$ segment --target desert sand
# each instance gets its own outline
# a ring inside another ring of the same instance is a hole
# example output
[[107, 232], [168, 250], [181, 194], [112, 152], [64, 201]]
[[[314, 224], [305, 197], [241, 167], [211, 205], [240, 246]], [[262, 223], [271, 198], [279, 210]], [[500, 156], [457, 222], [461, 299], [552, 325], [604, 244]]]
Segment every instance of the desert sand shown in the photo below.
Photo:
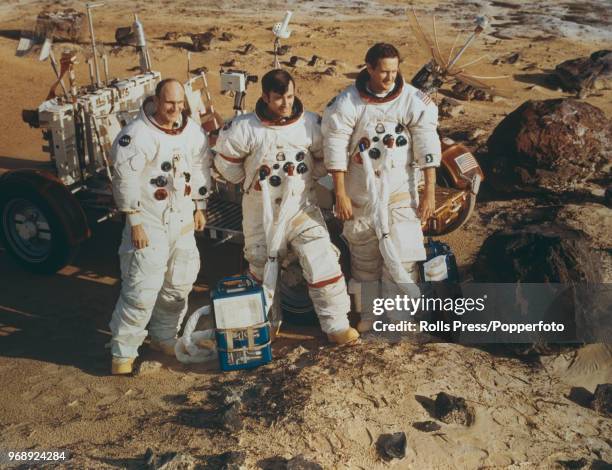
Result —
[[[215, 363], [188, 367], [142, 347], [142, 360], [162, 362], [160, 370], [130, 378], [109, 376], [108, 323], [119, 289], [118, 247], [121, 226], [111, 223], [98, 226], [73, 263], [52, 277], [35, 276], [22, 270], [4, 252], [0, 252], [0, 450], [66, 450], [72, 455], [64, 468], [141, 468], [145, 451], [190, 453], [202, 468], [220, 468], [220, 455], [228, 451], [246, 451], [245, 468], [270, 468], [300, 454], [327, 469], [460, 469], [605, 468], [605, 462], [612, 462], [612, 422], [577, 400], [580, 390], [593, 392], [597, 384], [612, 382], [612, 348], [603, 346], [568, 349], [543, 357], [522, 357], [452, 344], [389, 344], [367, 339], [352, 347], [331, 348], [317, 329], [286, 325], [274, 347], [275, 361], [252, 372], [219, 374]], [[314, 68], [303, 63], [291, 70], [306, 108], [321, 113], [328, 101], [355, 78], [368, 47], [379, 40], [395, 43], [403, 55], [402, 72], [408, 80], [429, 58], [412, 37], [405, 14], [410, 4], [384, 0], [376, 2], [268, 1], [255, 4], [241, 0], [226, 1], [156, 0], [148, 2], [111, 2], [94, 12], [95, 35], [109, 54], [111, 77], [129, 76], [138, 59], [130, 47], [114, 48], [114, 29], [131, 24], [131, 12], [137, 12], [148, 36], [153, 67], [167, 77], [187, 78], [188, 33], [232, 33], [231, 41], [212, 40], [210, 51], [192, 53], [192, 67], [206, 66], [215, 105], [224, 118], [232, 116], [232, 99], [219, 93], [219, 68], [234, 58], [234, 66], [260, 76], [272, 66], [272, 27], [287, 9], [293, 10], [292, 37], [282, 42], [292, 48], [285, 56], [322, 57]], [[584, 56], [612, 45], [609, 2], [557, 3], [550, 0], [527, 5], [515, 0], [434, 1], [413, 2], [426, 29], [431, 32], [431, 16], [435, 11], [441, 47], [448, 49], [458, 31], [468, 31], [476, 12], [492, 16], [492, 27], [465, 57], [466, 62], [487, 53], [482, 65], [474, 69], [480, 75], [508, 75], [502, 85], [512, 92], [507, 100], [462, 102], [464, 114], [440, 121], [441, 132], [477, 149], [500, 120], [526, 100], [574, 96], [549, 85], [545, 75], [563, 60]], [[37, 13], [44, 8], [84, 8], [80, 2], [4, 1], [0, 7], [0, 96], [4, 111], [0, 123], [0, 171], [46, 164], [41, 133], [21, 122], [21, 109], [36, 109], [54, 80], [49, 63], [14, 55], [21, 29], [32, 28]], [[486, 200], [466, 226], [443, 239], [451, 245], [465, 276], [483, 240], [502, 223], [494, 215], [516, 202]], [[208, 303], [208, 292], [220, 277], [239, 273], [244, 266], [239, 245], [213, 246], [212, 241], [200, 240], [203, 267], [191, 298], [192, 308]], [[436, 421], [431, 412], [432, 399], [441, 391], [464, 398], [475, 414], [470, 426]], [[380, 434], [403, 431], [407, 435], [406, 458], [385, 463], [378, 457], [375, 444]], [[604, 252], [611, 248], [610, 231], [601, 230], [598, 219], [583, 227]], [[81, 51], [77, 80], [87, 83], [88, 42], [56, 45]], [[237, 423], [224, 429], [218, 416], [232, 400], [242, 402]], [[612, 91], [601, 91], [584, 99], [612, 115]], [[440, 428], [430, 432], [418, 430], [414, 423], [435, 420]], [[246, 107], [251, 110], [260, 91], [256, 83], [248, 91]], [[610, 209], [596, 205], [603, 215], [609, 227]], [[170, 30], [179, 33], [176, 40], [162, 39]], [[513, 64], [503, 60], [516, 52], [520, 58]], [[538, 199], [519, 202], [527, 207], [539, 205]], [[256, 47], [248, 54], [240, 53], [249, 42]], [[434, 98], [443, 99], [445, 89]]]

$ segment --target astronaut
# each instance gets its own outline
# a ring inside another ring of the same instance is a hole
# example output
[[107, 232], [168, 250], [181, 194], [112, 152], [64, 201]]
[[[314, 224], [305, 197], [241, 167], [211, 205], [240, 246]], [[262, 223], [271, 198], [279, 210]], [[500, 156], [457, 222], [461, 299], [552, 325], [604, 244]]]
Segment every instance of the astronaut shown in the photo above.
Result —
[[154, 97], [146, 100], [137, 119], [124, 127], [113, 143], [112, 151], [113, 171], [113, 195], [119, 210], [127, 215], [119, 252], [122, 281], [121, 293], [114, 310], [110, 324], [112, 335], [112, 374], [131, 374], [138, 348], [147, 336], [147, 323], [152, 347], [170, 355], [174, 355], [175, 338], [187, 308], [187, 299], [200, 267], [200, 259], [193, 230], [203, 230], [205, 223], [205, 199], [211, 183], [210, 169], [212, 158], [205, 135], [199, 126], [185, 113], [185, 96], [182, 84], [174, 79], [165, 79], [157, 85]]
[[[295, 85], [290, 73], [277, 69], [266, 73], [262, 79], [262, 95], [257, 103], [255, 112], [237, 117], [224, 126], [215, 145], [215, 166], [222, 176], [232, 183], [242, 183], [244, 191], [242, 203], [243, 211], [244, 253], [249, 265], [249, 274], [262, 285], [271, 306], [278, 274], [278, 260], [285, 257], [289, 246], [297, 256], [322, 328], [332, 343], [343, 344], [356, 340], [359, 336], [356, 330], [350, 327], [347, 316], [350, 309], [350, 301], [339, 263], [339, 251], [331, 242], [314, 194], [315, 177], [325, 175], [322, 158], [322, 143], [318, 116], [304, 110], [301, 101], [294, 95]], [[273, 325], [278, 319], [272, 318]]]
[[[440, 142], [437, 133], [437, 108], [428, 95], [405, 83], [399, 71], [400, 56], [396, 48], [390, 44], [378, 43], [369, 49], [365, 58], [366, 68], [360, 72], [355, 82], [330, 102], [323, 115], [322, 130], [324, 141], [325, 166], [332, 175], [336, 193], [336, 214], [344, 223], [343, 235], [348, 241], [351, 254], [351, 279], [348, 292], [355, 295], [355, 305], [362, 318], [356, 328], [361, 332], [371, 330], [373, 321], [372, 300], [380, 296], [387, 297], [398, 293], [419, 296], [417, 262], [426, 258], [421, 223], [432, 215], [435, 208], [435, 168], [440, 165], [441, 153]], [[417, 187], [423, 175], [425, 185], [423, 197], [420, 201]]]

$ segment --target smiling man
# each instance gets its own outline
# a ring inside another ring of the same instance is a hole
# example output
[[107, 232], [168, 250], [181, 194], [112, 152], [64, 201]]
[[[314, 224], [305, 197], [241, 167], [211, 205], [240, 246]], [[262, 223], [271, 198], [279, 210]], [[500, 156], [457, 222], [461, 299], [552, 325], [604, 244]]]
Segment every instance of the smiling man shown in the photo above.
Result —
[[[339, 262], [339, 252], [331, 242], [321, 213], [316, 203], [315, 178], [326, 174], [322, 159], [322, 142], [318, 115], [305, 111], [301, 102], [295, 95], [295, 82], [288, 72], [277, 69], [266, 73], [262, 79], [262, 95], [257, 103], [255, 112], [238, 117], [227, 123], [221, 131], [216, 146], [215, 167], [227, 181], [243, 185], [243, 229], [245, 241], [244, 251], [251, 277], [263, 284], [271, 305], [278, 272], [278, 259], [286, 256], [289, 248], [298, 258], [322, 329], [333, 343], [342, 344], [356, 340], [359, 336], [356, 330], [350, 328], [347, 316], [350, 304]], [[272, 311], [272, 324], [279, 323], [276, 312]]]
[[[351, 291], [359, 297], [355, 304], [362, 318], [357, 328], [363, 332], [372, 328], [372, 299], [381, 296], [379, 281], [383, 281], [382, 297], [393, 296], [393, 289], [398, 287], [415, 295], [419, 291], [414, 285], [418, 280], [416, 262], [426, 258], [421, 222], [431, 216], [435, 207], [435, 167], [439, 166], [441, 155], [440, 143], [437, 133], [437, 108], [430, 97], [404, 82], [399, 70], [400, 54], [392, 44], [378, 43], [369, 49], [365, 58], [366, 68], [360, 72], [355, 82], [329, 103], [324, 113], [322, 126], [326, 168], [333, 176], [336, 194], [336, 214], [344, 223], [343, 234], [348, 241], [351, 254]], [[423, 197], [419, 202], [418, 188], [422, 172], [425, 186]]]
[[200, 268], [200, 259], [193, 230], [203, 230], [205, 224], [204, 207], [210, 183], [211, 156], [206, 136], [201, 129], [185, 112], [185, 96], [182, 84], [174, 79], [165, 79], [158, 84], [154, 97], [145, 101], [138, 117], [122, 129], [113, 145], [111, 155], [113, 163], [113, 195], [118, 209], [126, 215], [126, 223], [119, 252], [122, 282], [121, 293], [110, 321], [112, 362], [111, 369], [113, 374], [131, 374], [138, 349], [146, 337], [148, 324], [152, 347], [174, 356], [175, 338], [187, 308], [187, 299]]

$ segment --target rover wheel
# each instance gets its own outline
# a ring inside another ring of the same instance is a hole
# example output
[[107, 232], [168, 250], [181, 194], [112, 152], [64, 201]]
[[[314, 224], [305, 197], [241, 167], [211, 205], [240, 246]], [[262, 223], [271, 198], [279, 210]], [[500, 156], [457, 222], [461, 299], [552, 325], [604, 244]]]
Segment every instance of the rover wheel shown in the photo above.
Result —
[[39, 194], [9, 183], [0, 193], [0, 237], [5, 248], [22, 266], [31, 271], [39, 273], [53, 273], [68, 264], [76, 252], [77, 247], [70, 246], [67, 235], [57, 215]]

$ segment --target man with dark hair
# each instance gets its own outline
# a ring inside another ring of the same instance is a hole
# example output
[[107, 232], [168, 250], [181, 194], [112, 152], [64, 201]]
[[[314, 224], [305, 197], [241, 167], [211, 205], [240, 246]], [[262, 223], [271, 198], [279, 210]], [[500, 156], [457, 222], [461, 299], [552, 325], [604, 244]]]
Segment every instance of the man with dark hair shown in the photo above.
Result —
[[125, 214], [127, 221], [119, 251], [122, 280], [122, 289], [111, 320], [110, 327], [113, 335], [111, 345], [113, 374], [131, 374], [138, 348], [147, 336], [148, 320], [152, 347], [174, 356], [175, 338], [187, 308], [187, 298], [199, 271], [200, 259], [193, 230], [203, 230], [205, 223], [205, 199], [210, 183], [210, 171], [211, 157], [206, 137], [199, 126], [184, 114], [185, 96], [182, 84], [174, 79], [166, 79], [158, 85], [155, 96], [146, 100], [137, 119], [125, 126], [114, 141], [111, 153], [113, 164], [113, 195], [119, 210]]
[[[371, 310], [373, 298], [395, 296], [398, 288], [408, 295], [416, 296], [420, 294], [415, 284], [419, 280], [416, 262], [426, 258], [421, 223], [431, 216], [435, 207], [435, 168], [440, 165], [441, 151], [437, 130], [437, 108], [428, 95], [405, 83], [399, 71], [400, 56], [396, 48], [390, 44], [378, 43], [369, 49], [366, 55], [366, 68], [360, 72], [355, 82], [329, 103], [324, 113], [322, 125], [326, 167], [333, 177], [336, 193], [336, 212], [338, 217], [345, 221], [343, 234], [350, 244], [352, 277], [348, 290], [355, 295], [355, 305], [362, 317], [357, 329], [363, 332], [371, 329], [374, 317]], [[422, 175], [424, 179], [424, 194], [419, 202], [418, 187]]]
[[[295, 85], [290, 73], [277, 69], [266, 73], [262, 79], [262, 95], [257, 103], [255, 112], [237, 117], [225, 125], [216, 144], [215, 166], [224, 178], [235, 184], [243, 183], [243, 229], [245, 241], [244, 251], [251, 277], [263, 284], [268, 306], [272, 306], [278, 273], [278, 260], [288, 254], [288, 248], [297, 256], [322, 328], [332, 342], [342, 344], [354, 341], [359, 336], [356, 330], [350, 328], [347, 316], [350, 306], [345, 282], [338, 262], [339, 252], [331, 242], [316, 200], [314, 189], [315, 178], [326, 174], [323, 166], [319, 120], [315, 114], [305, 111], [301, 102], [295, 95]], [[273, 326], [280, 324], [275, 309], [269, 309]]]

